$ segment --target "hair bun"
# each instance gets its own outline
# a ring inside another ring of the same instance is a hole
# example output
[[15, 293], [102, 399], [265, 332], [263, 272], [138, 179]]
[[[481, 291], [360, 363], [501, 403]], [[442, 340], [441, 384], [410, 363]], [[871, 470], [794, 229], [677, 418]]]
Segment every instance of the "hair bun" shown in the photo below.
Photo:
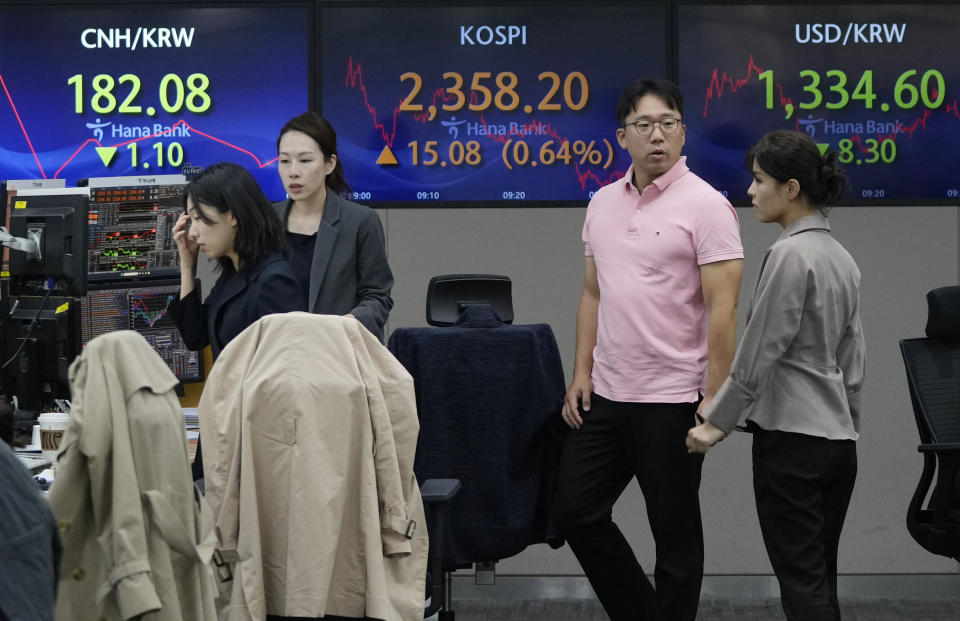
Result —
[[832, 204], [837, 202], [843, 195], [846, 185], [846, 176], [839, 161], [839, 155], [837, 151], [833, 150], [829, 150], [824, 154], [823, 163], [820, 170], [820, 187], [823, 189], [822, 204]]

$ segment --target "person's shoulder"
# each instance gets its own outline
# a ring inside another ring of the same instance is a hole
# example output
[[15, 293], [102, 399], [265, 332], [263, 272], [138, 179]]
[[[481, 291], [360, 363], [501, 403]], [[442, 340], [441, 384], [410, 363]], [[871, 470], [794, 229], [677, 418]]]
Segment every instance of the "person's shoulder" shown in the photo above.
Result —
[[774, 264], [797, 269], [810, 265], [812, 261], [817, 255], [816, 253], [811, 253], [807, 244], [808, 238], [805, 238], [801, 235], [794, 235], [778, 239], [770, 248], [767, 260], [767, 264]]
[[599, 212], [603, 212], [609, 207], [621, 204], [625, 199], [625, 193], [623, 184], [627, 183], [622, 177], [601, 187], [595, 191], [587, 206], [587, 218], [591, 217]]
[[383, 231], [383, 226], [379, 214], [372, 208], [349, 200], [342, 197], [338, 197], [340, 205], [340, 228], [342, 233], [348, 233], [351, 231], [358, 235], [369, 235], [376, 231]]
[[259, 279], [263, 277], [269, 277], [277, 275], [290, 275], [295, 276], [287, 258], [282, 254], [278, 252], [274, 252], [261, 257], [254, 265], [250, 271], [250, 277], [253, 279]]
[[271, 207], [275, 210], [275, 212], [282, 216], [285, 212], [290, 202], [290, 199], [282, 199], [284, 200], [275, 201], [271, 203]]
[[375, 222], [380, 223], [379, 216], [373, 208], [350, 200], [338, 195], [340, 221], [343, 223], [348, 223], [355, 226], [369, 226]]
[[375, 214], [376, 212], [371, 208], [367, 206], [338, 195], [337, 197], [340, 203], [341, 217], [348, 214], [354, 217], [369, 217], [370, 214]]
[[727, 198], [710, 184], [689, 170], [679, 181], [683, 184], [678, 187], [679, 192], [676, 198], [682, 198], [682, 205], [686, 207], [690, 216], [698, 223], [703, 226], [713, 226], [727, 223], [732, 226], [739, 225], [739, 218], [736, 211]]
[[624, 186], [628, 183], [623, 177], [619, 177], [613, 181], [602, 186], [594, 192], [594, 195], [591, 202], [599, 200], [619, 200], [624, 193]]
[[724, 195], [705, 180], [692, 171], [688, 169], [686, 173], [678, 179], [677, 187], [697, 197], [699, 203], [712, 206], [730, 206], [728, 199]]

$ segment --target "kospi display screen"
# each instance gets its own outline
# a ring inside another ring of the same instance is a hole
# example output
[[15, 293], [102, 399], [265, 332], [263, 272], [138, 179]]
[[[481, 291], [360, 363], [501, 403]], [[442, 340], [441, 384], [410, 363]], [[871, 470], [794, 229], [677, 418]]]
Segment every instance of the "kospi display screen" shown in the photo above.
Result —
[[278, 199], [285, 195], [276, 170], [276, 136], [285, 121], [309, 108], [308, 48], [312, 10], [303, 4], [265, 7], [217, 8], [157, 7], [153, 5], [41, 9], [4, 6], [0, 25], [0, 179], [65, 178], [70, 186], [82, 178], [180, 173], [225, 160], [237, 162], [253, 172], [269, 198]]
[[960, 202], [960, 175], [956, 164], [960, 134], [960, 61], [956, 43], [960, 25], [960, 12], [955, 5], [875, 5], [682, 5], [678, 7], [678, 77], [687, 105], [687, 144], [691, 168], [737, 203], [744, 204], [751, 179], [742, 161], [747, 148], [768, 131], [790, 128], [808, 133], [823, 148], [836, 149], [851, 181], [845, 201], [854, 204], [939, 204]]
[[560, 6], [423, 7], [340, 7], [321, 10], [322, 112], [338, 133], [338, 150], [354, 199], [384, 207], [521, 202], [544, 204], [573, 201], [582, 206], [598, 188], [624, 175], [630, 163], [628, 154], [617, 146], [615, 102], [625, 83], [638, 76], [666, 76], [666, 5]]

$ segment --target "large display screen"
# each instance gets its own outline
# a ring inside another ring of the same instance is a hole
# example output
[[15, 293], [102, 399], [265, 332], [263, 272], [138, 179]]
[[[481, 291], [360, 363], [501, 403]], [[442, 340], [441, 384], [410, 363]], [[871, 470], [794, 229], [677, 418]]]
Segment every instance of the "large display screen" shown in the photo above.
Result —
[[377, 205], [482, 204], [524, 201], [546, 204], [573, 201], [582, 206], [595, 190], [624, 175], [630, 163], [628, 154], [617, 145], [615, 103], [625, 83], [638, 76], [668, 76], [666, 5], [590, 6], [395, 7], [330, 7], [321, 10], [322, 112], [338, 132], [338, 149], [354, 199]]
[[229, 159], [252, 171], [268, 196], [276, 200], [285, 195], [276, 170], [276, 136], [285, 121], [308, 109], [310, 81], [308, 66], [312, 8], [302, 3], [258, 8], [158, 8], [148, 5], [102, 8], [52, 9], [4, 7], [0, 27], [0, 179], [63, 178], [71, 185], [82, 178], [180, 173]]
[[765, 133], [777, 129], [793, 129], [808, 133], [823, 148], [837, 149], [851, 181], [846, 202], [864, 204], [925, 204], [956, 203], [960, 194], [960, 175], [955, 164], [960, 143], [960, 62], [948, 43], [956, 40], [960, 27], [960, 13], [955, 5], [820, 4], [802, 5], [679, 5], [678, 10], [677, 74], [687, 104], [687, 151], [691, 168], [739, 204], [744, 204], [751, 178], [744, 168], [744, 152]]

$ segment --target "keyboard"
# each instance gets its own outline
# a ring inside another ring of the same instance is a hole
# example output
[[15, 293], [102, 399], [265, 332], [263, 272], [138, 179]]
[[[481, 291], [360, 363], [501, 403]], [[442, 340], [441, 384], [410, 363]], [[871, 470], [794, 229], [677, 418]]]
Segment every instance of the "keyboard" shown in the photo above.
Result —
[[21, 453], [17, 453], [17, 457], [22, 464], [32, 473], [36, 474], [52, 466], [51, 461], [41, 455]]

